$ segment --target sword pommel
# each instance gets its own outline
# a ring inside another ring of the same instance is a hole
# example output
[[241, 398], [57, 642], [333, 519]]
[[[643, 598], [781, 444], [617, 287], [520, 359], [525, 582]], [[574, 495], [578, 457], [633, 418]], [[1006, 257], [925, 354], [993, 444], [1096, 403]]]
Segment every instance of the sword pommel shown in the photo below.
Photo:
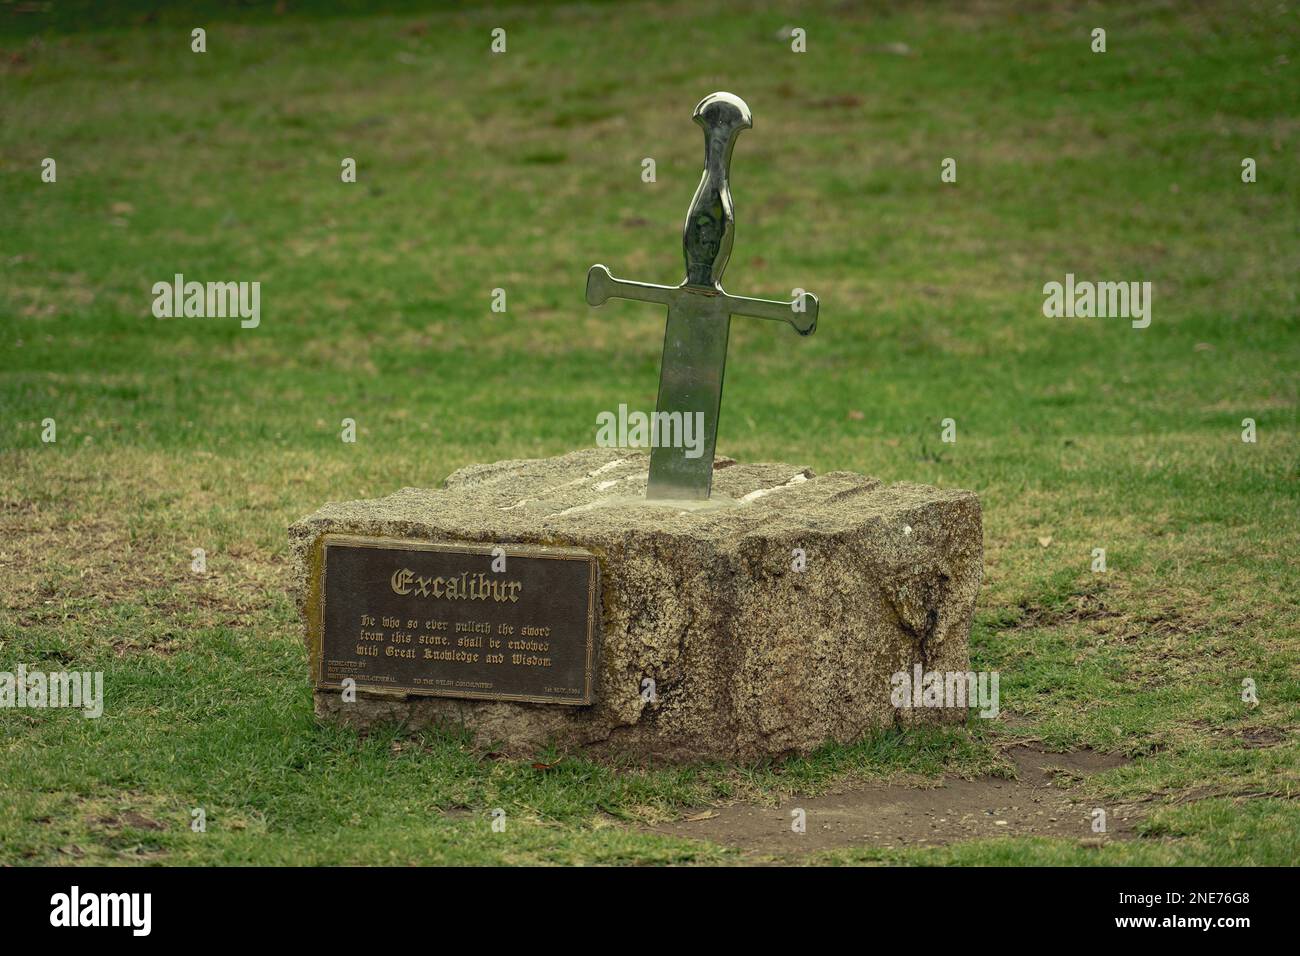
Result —
[[731, 138], [742, 129], [752, 128], [752, 115], [746, 103], [738, 96], [725, 92], [715, 92], [702, 99], [693, 112], [693, 120], [707, 130], [716, 129]]

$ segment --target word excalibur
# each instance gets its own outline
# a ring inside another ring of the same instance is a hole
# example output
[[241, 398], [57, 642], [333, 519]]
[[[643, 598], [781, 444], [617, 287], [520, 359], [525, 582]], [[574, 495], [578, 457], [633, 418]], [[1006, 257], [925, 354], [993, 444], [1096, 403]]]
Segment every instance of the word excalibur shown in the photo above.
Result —
[[731, 315], [744, 315], [790, 323], [802, 336], [815, 332], [819, 305], [816, 297], [808, 292], [788, 302], [733, 296], [723, 290], [720, 283], [734, 239], [734, 216], [728, 173], [734, 144], [741, 130], [752, 128], [751, 110], [734, 94], [719, 91], [704, 98], [696, 107], [692, 118], [703, 128], [705, 139], [705, 169], [687, 214], [682, 236], [687, 278], [678, 286], [666, 286], [616, 279], [604, 264], [593, 265], [587, 275], [586, 300], [595, 307], [614, 297], [659, 303], [669, 306], [655, 418], [677, 417], [681, 419], [703, 412], [705, 426], [703, 452], [689, 457], [683, 448], [660, 445], [652, 449], [647, 496], [651, 498], [708, 499], [710, 492]]

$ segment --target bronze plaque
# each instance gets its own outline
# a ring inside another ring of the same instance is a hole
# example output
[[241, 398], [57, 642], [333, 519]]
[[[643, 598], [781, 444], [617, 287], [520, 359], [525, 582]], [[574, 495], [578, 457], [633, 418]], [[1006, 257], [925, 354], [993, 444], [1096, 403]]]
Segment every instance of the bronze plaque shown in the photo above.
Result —
[[355, 679], [357, 689], [434, 696], [582, 705], [593, 703], [598, 645], [599, 566], [594, 555], [579, 549], [541, 546], [439, 543], [403, 539], [326, 534], [314, 565], [312, 631], [313, 666], [317, 687], [340, 689], [345, 678]]

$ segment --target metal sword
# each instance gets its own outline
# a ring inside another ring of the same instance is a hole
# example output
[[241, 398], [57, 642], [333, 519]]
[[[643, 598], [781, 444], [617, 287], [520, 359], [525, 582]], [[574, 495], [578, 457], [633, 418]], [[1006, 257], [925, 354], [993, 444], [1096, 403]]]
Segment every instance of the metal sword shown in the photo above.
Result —
[[819, 304], [815, 295], [807, 292], [790, 302], [735, 296], [725, 292], [720, 283], [734, 239], [734, 216], [728, 173], [734, 144], [741, 130], [752, 128], [752, 116], [745, 102], [731, 93], [717, 92], [705, 97], [694, 109], [693, 120], [703, 128], [705, 139], [705, 169], [687, 214], [682, 236], [687, 278], [677, 287], [616, 279], [603, 264], [592, 265], [587, 275], [586, 301], [596, 307], [613, 297], [658, 303], [669, 307], [655, 419], [659, 423], [703, 412], [704, 429], [702, 453], [696, 458], [687, 457], [685, 448], [658, 443], [651, 450], [648, 498], [708, 499], [710, 492], [731, 315], [741, 315], [786, 322], [804, 336], [816, 330]]

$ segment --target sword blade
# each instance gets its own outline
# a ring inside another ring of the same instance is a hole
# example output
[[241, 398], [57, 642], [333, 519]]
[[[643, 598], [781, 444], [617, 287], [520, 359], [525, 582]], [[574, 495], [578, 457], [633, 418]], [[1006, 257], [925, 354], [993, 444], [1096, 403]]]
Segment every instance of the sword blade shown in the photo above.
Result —
[[724, 295], [702, 295], [685, 292], [675, 297], [669, 306], [654, 427], [658, 443], [651, 451], [648, 498], [709, 499], [730, 323], [728, 297]]

